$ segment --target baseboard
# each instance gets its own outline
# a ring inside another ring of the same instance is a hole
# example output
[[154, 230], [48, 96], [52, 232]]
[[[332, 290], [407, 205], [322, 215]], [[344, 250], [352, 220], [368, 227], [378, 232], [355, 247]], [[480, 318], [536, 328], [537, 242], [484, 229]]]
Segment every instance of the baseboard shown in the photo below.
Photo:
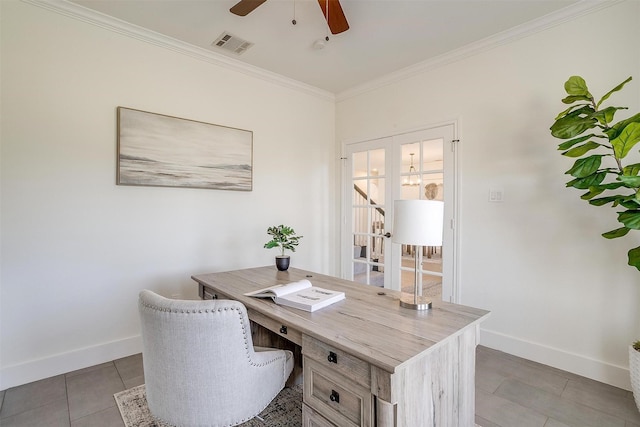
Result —
[[[480, 344], [484, 346], [547, 365], [627, 390], [631, 389], [628, 369], [548, 346], [533, 342], [526, 341], [515, 337], [481, 328]], [[106, 362], [142, 352], [142, 343], [140, 335], [99, 345], [75, 350], [2, 368], [0, 372], [0, 390], [5, 390], [9, 388]]]
[[21, 385], [103, 363], [142, 352], [142, 341], [140, 335], [124, 339], [62, 353], [5, 367], [0, 372], [0, 390], [5, 390], [9, 388]]
[[541, 344], [524, 340], [511, 336], [481, 328], [480, 344], [487, 347], [540, 363], [614, 386], [627, 390], [631, 390], [629, 372], [628, 368], [611, 364], [566, 351]]

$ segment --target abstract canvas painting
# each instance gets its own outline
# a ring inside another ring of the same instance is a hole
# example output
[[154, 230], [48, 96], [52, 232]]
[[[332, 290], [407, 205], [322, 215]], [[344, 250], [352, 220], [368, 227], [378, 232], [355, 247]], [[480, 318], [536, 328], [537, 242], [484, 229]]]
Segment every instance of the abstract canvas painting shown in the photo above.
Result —
[[117, 185], [126, 185], [202, 188], [247, 191], [252, 191], [252, 155], [253, 133], [249, 131], [122, 107], [118, 107], [118, 152]]

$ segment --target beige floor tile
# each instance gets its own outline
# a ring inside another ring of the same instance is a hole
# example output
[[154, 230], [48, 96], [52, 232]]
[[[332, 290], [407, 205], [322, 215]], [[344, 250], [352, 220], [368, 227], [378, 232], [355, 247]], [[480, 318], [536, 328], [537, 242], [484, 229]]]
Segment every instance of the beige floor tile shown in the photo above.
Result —
[[624, 427], [625, 423], [623, 419], [606, 414], [590, 407], [570, 400], [514, 379], [506, 379], [494, 394], [515, 403], [525, 406], [556, 420], [571, 426], [584, 427]]
[[124, 423], [120, 414], [119, 409], [115, 406], [98, 412], [76, 420], [71, 423], [71, 427], [124, 427]]
[[68, 406], [66, 397], [26, 411], [0, 420], [1, 427], [38, 427], [42, 426], [51, 427], [70, 427]]
[[632, 397], [630, 398], [624, 390], [604, 384], [593, 381], [590, 382], [570, 380], [562, 396], [563, 397], [598, 410], [640, 425], [640, 414]]
[[74, 421], [91, 414], [116, 406], [113, 394], [117, 392], [125, 389], [124, 385], [113, 363], [111, 365], [77, 375], [75, 375], [67, 379], [67, 385], [69, 404], [70, 420]]
[[[527, 407], [496, 395], [482, 391], [476, 391], [476, 415], [501, 427], [543, 427], [547, 419], [547, 417]], [[488, 427], [482, 424], [478, 423], [484, 427]]]
[[22, 413], [26, 411], [32, 410], [67, 397], [66, 392], [65, 379], [64, 375], [59, 375], [6, 390], [0, 414], [0, 418], [4, 418]]
[[114, 363], [123, 381], [127, 382], [126, 381], [133, 378], [141, 377], [144, 375], [142, 353], [131, 356], [115, 360]]

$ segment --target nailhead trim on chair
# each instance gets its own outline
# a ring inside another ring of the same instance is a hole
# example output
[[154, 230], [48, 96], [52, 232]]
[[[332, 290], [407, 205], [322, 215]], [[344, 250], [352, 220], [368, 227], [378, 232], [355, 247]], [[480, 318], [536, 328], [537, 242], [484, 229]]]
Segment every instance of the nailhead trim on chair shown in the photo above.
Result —
[[[238, 314], [245, 342], [245, 350], [247, 350], [246, 356], [249, 360], [251, 366], [259, 367], [268, 365], [282, 359], [282, 357], [278, 357], [265, 363], [259, 364], [254, 363], [250, 356], [249, 349], [249, 344], [247, 332], [243, 321], [243, 317], [240, 309], [236, 308], [224, 307], [225, 308], [209, 309], [205, 309], [205, 314], [211, 313], [213, 314], [217, 312], [233, 310]], [[191, 310], [177, 309], [163, 308], [143, 302], [140, 304], [145, 307], [156, 311], [179, 314], [201, 314], [203, 309], [195, 309]], [[286, 355], [284, 357], [286, 360]]]

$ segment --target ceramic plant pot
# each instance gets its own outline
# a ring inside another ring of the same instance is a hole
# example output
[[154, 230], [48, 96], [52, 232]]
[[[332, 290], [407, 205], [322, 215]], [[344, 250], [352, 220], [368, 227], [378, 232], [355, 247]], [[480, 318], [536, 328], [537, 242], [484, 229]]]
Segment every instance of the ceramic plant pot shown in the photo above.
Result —
[[284, 256], [276, 256], [276, 266], [279, 271], [285, 271], [289, 268], [290, 262], [290, 258], [289, 254]]
[[640, 352], [634, 349], [631, 344], [629, 347], [629, 367], [630, 377], [634, 399], [639, 410], [640, 410]]

